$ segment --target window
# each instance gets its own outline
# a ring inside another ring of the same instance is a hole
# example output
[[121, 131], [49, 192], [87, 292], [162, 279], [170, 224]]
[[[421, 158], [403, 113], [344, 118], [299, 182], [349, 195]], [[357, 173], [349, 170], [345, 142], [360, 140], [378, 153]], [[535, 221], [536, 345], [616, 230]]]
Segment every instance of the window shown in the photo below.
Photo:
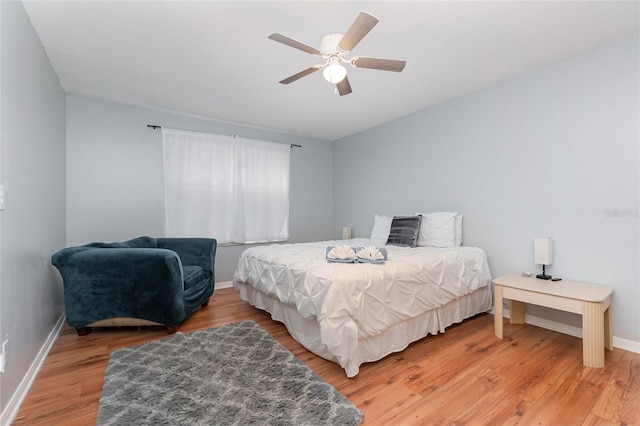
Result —
[[163, 150], [165, 210], [165, 235], [171, 237], [215, 237], [219, 243], [250, 243], [287, 240], [289, 236], [289, 167], [290, 145], [274, 143], [232, 136], [162, 128]]

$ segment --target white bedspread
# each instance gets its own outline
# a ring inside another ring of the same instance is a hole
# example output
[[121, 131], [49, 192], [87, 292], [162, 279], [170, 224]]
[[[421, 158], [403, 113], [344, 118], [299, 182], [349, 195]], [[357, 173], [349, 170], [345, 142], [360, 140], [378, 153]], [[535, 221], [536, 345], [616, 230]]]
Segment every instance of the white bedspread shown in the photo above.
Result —
[[388, 258], [384, 265], [328, 263], [325, 258], [326, 246], [345, 244], [361, 247], [373, 245], [369, 239], [352, 240], [250, 247], [241, 254], [233, 279], [235, 287], [239, 282], [248, 284], [261, 292], [295, 307], [302, 317], [310, 319], [316, 318], [320, 326], [321, 341], [336, 358], [337, 362], [344, 368], [356, 350], [359, 338], [365, 338], [381, 333], [393, 325], [438, 307], [490, 284], [491, 277], [485, 253], [481, 248], [469, 247], [435, 248], [427, 247], [408, 248], [387, 245]]

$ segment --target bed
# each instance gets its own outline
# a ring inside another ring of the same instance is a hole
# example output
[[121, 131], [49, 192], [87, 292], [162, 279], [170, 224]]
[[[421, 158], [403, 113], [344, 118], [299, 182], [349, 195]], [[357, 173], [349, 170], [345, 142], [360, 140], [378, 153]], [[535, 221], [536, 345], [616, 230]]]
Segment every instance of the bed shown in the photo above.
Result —
[[412, 342], [421, 339], [427, 335], [445, 331], [446, 327], [492, 308], [491, 277], [485, 252], [481, 248], [461, 246], [443, 248], [384, 246], [388, 256], [384, 264], [330, 263], [326, 258], [328, 246], [346, 245], [364, 247], [380, 244], [369, 239], [344, 240], [251, 247], [242, 253], [232, 281], [241, 298], [256, 307], [270, 313], [273, 319], [284, 323], [292, 336], [311, 352], [339, 364], [350, 378], [356, 376], [362, 363], [376, 361], [391, 353], [403, 350]]

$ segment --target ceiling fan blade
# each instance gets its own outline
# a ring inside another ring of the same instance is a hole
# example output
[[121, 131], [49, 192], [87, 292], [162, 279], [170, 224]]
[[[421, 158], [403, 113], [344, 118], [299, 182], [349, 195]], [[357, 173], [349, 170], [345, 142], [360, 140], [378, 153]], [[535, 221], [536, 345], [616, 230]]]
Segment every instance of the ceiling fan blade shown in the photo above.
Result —
[[285, 36], [278, 33], [274, 33], [267, 37], [272, 40], [276, 41], [289, 46], [303, 51], [309, 53], [313, 55], [317, 55], [322, 56], [321, 52], [317, 49], [295, 40]]
[[339, 49], [344, 52], [348, 52], [352, 50], [379, 21], [373, 16], [365, 12], [361, 12], [338, 44]]
[[289, 77], [280, 81], [279, 83], [284, 84], [289, 84], [312, 73], [316, 71], [321, 67], [319, 66], [313, 66], [309, 68], [308, 68]]
[[359, 68], [364, 68], [381, 70], [397, 72], [401, 72], [404, 68], [407, 62], [403, 60], [396, 60], [375, 58], [361, 57], [357, 57], [351, 60], [351, 64]]
[[336, 86], [341, 97], [342, 96], [352, 93], [352, 90], [347, 76], [345, 76], [344, 79], [337, 83]]

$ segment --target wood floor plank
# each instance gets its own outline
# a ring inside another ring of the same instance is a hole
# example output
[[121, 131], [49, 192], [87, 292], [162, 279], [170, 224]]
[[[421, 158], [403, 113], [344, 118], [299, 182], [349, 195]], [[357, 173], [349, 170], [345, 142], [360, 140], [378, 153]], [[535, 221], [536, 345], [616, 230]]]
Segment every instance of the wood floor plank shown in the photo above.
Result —
[[474, 403], [451, 423], [453, 425], [509, 425], [516, 424], [522, 415], [530, 405], [529, 402], [519, 398], [500, 389], [495, 389], [480, 398]]
[[544, 329], [547, 344], [538, 346], [536, 351], [532, 350], [523, 355], [519, 355], [516, 360], [519, 375], [510, 375], [503, 385], [503, 389], [525, 400], [532, 402], [537, 400], [561, 377], [561, 373], [572, 366], [582, 362], [582, 348], [581, 341], [574, 337], [560, 334]]
[[409, 377], [406, 383], [410, 388], [424, 396], [436, 391], [461, 375], [465, 374], [466, 370], [475, 365], [482, 359], [493, 354], [501, 344], [499, 340], [484, 336], [484, 332], [465, 340], [451, 342], [451, 349], [444, 350], [428, 355], [420, 362], [421, 370]]
[[366, 407], [366, 414], [369, 419], [374, 419], [379, 424], [391, 424], [396, 415], [404, 410], [413, 403], [423, 399], [422, 397], [399, 382], [397, 381], [389, 383], [384, 382], [365, 387], [357, 386], [356, 392], [350, 392], [346, 386], [340, 390], [355, 404], [361, 407]]
[[523, 415], [518, 424], [529, 425], [535, 422], [542, 424], [575, 425], [580, 425], [584, 422], [591, 411], [599, 395], [602, 391], [602, 387], [597, 382], [592, 380], [594, 369], [575, 364], [561, 375], [555, 382]]
[[617, 424], [615, 423], [611, 422], [596, 415], [592, 413], [590, 413], [582, 424], [581, 426], [613, 426]]
[[[240, 299], [234, 289], [218, 289], [207, 307], [199, 310], [179, 328], [185, 333], [245, 320], [255, 320], [281, 344], [346, 396], [364, 412], [364, 426], [438, 424], [463, 425], [640, 425], [640, 355], [620, 350], [607, 351], [605, 369], [593, 369], [582, 366], [582, 340], [533, 326], [504, 323], [505, 340], [497, 339], [493, 332], [493, 315], [480, 315], [450, 327], [446, 333], [427, 337], [412, 344], [404, 351], [390, 355], [377, 362], [362, 365], [358, 376], [349, 379], [338, 365], [310, 353], [289, 335], [284, 325], [271, 319], [269, 314], [254, 308]], [[70, 426], [94, 424], [98, 413], [99, 399], [110, 352], [125, 346], [136, 345], [167, 337], [164, 327], [118, 328], [95, 329], [89, 336], [78, 337], [74, 329], [65, 325], [45, 361], [15, 420], [13, 425], [61, 425]]]
[[468, 401], [476, 401], [495, 388], [496, 384], [500, 379], [490, 368], [479, 371], [465, 371], [463, 375], [458, 376], [445, 385], [430, 393], [428, 397], [409, 406], [401, 413], [391, 419], [391, 423], [400, 425], [411, 424], [421, 425], [450, 424], [463, 412], [468, 408]]
[[640, 401], [640, 356], [626, 351], [624, 361], [620, 363], [620, 368], [627, 372], [626, 381], [617, 382], [617, 376], [614, 374], [609, 385], [615, 386], [617, 391], [622, 385], [622, 391], [618, 398], [619, 404], [611, 420], [618, 424], [635, 425], [640, 425], [640, 410], [638, 406], [638, 401]]

